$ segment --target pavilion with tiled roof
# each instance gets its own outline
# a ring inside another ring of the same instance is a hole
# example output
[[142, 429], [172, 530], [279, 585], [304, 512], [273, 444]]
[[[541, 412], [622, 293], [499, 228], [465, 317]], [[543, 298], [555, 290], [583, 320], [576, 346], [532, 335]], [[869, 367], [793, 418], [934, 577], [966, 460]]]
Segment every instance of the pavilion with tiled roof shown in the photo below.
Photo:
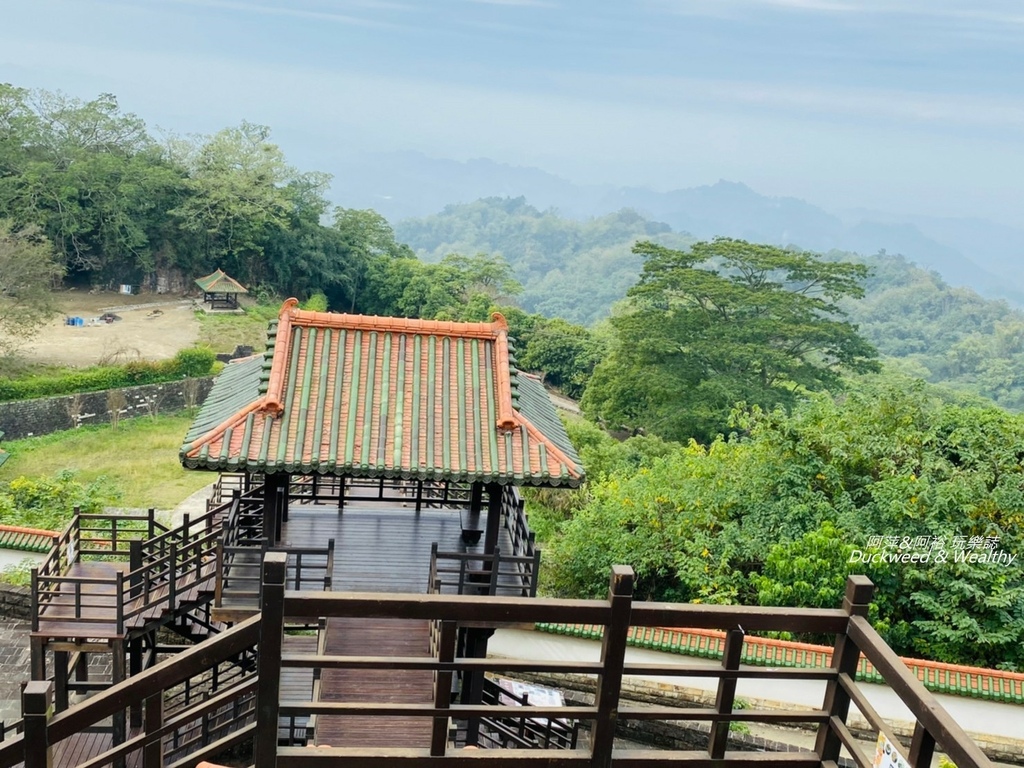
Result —
[[204, 292], [203, 302], [210, 304], [212, 309], [238, 309], [238, 297], [248, 293], [247, 289], [236, 280], [218, 268], [215, 272], [195, 280], [196, 285]]
[[[584, 478], [583, 467], [540, 381], [516, 369], [504, 318], [495, 313], [491, 322], [465, 323], [301, 311], [295, 299], [288, 299], [270, 330], [265, 354], [230, 363], [221, 374], [186, 437], [179, 456], [185, 468], [264, 475], [268, 494], [298, 475], [375, 479], [388, 478], [422, 483], [470, 485], [475, 513], [483, 512], [484, 496], [496, 500], [503, 486], [579, 487]], [[497, 535], [489, 501], [485, 550], [490, 552]]]

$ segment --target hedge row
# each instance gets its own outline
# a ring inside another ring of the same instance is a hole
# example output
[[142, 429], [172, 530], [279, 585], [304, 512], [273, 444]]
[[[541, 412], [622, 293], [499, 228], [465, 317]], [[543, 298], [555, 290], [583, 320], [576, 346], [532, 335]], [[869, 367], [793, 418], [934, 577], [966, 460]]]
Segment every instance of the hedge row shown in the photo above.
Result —
[[121, 366], [98, 367], [68, 372], [64, 374], [0, 380], [0, 401], [20, 400], [95, 391], [148, 384], [153, 384], [207, 375], [211, 372], [216, 360], [214, 352], [207, 348], [198, 347], [181, 350], [173, 359], [155, 362], [147, 361], [134, 361]]

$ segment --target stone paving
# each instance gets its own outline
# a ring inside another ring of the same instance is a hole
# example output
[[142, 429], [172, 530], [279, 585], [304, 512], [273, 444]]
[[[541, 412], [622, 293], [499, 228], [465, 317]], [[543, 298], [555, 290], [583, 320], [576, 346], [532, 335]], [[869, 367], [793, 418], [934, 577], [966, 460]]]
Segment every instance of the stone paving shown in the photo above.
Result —
[[0, 617], [0, 721], [8, 723], [21, 719], [21, 685], [30, 678], [29, 634], [31, 626], [28, 622]]

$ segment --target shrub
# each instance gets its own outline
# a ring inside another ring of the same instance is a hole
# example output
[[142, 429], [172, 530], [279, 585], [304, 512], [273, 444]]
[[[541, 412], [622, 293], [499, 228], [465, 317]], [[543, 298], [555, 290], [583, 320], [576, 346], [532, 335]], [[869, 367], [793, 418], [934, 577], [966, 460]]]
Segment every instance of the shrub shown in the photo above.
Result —
[[0, 401], [19, 400], [119, 388], [172, 381], [184, 377], [196, 377], [209, 374], [217, 361], [213, 351], [207, 347], [194, 347], [181, 350], [173, 359], [158, 362], [138, 360], [129, 362], [122, 366], [111, 366], [69, 371], [58, 375], [34, 376], [18, 379], [0, 379]]
[[197, 377], [209, 374], [216, 360], [216, 354], [208, 347], [197, 346], [180, 350], [175, 356], [173, 360], [176, 372], [180, 375], [187, 377]]
[[120, 495], [118, 490], [104, 477], [87, 484], [78, 481], [73, 472], [65, 470], [50, 478], [30, 478], [22, 476], [10, 481], [0, 492], [0, 515], [5, 523], [50, 530], [61, 530], [72, 515], [76, 506], [84, 513], [98, 513], [103, 511], [104, 507], [117, 501]]
[[310, 296], [302, 305], [302, 309], [310, 311], [324, 312], [328, 311], [329, 306], [327, 296], [321, 291], [317, 291]]

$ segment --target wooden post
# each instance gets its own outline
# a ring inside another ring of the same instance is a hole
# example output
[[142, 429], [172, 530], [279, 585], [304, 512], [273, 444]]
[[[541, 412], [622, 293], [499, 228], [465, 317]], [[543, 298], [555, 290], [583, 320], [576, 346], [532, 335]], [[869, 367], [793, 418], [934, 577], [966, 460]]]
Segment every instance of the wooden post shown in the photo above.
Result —
[[493, 554], [497, 546], [500, 523], [502, 487], [499, 483], [488, 483], [487, 488], [488, 499], [486, 524], [484, 542], [484, 555]]
[[[135, 637], [128, 641], [129, 656], [128, 663], [128, 673], [130, 677], [134, 677], [140, 674], [143, 670], [143, 656], [142, 637]], [[130, 725], [134, 728], [142, 726], [143, 722], [142, 700], [134, 700], [130, 707]]]
[[[164, 726], [164, 711], [163, 692], [159, 691], [145, 699], [145, 733], [149, 735], [157, 733]], [[143, 768], [163, 768], [163, 756], [162, 739], [156, 736], [143, 747]]]
[[291, 492], [291, 485], [292, 479], [290, 475], [285, 475], [283, 488], [284, 492], [278, 520], [278, 538], [280, 538], [281, 524], [288, 521]]
[[33, 681], [26, 684], [22, 694], [22, 704], [25, 752], [24, 768], [52, 768], [52, 750], [48, 742], [47, 724], [53, 712], [53, 683], [46, 681]]
[[283, 641], [284, 603], [287, 557], [285, 552], [270, 552], [265, 555], [263, 565], [261, 610], [262, 614], [258, 661], [257, 722], [254, 762], [255, 768], [276, 768], [280, 685], [280, 663]]
[[142, 539], [133, 539], [129, 541], [129, 568], [130, 576], [129, 580], [130, 592], [130, 597], [134, 599], [139, 597], [141, 593], [142, 577], [141, 571], [143, 563], [142, 552]]
[[617, 565], [612, 567], [609, 598], [610, 610], [609, 622], [605, 628], [602, 641], [602, 668], [595, 699], [598, 712], [592, 728], [592, 744], [591, 765], [595, 768], [610, 768], [612, 761], [612, 750], [617, 722], [619, 697], [621, 692], [622, 674], [630, 621], [634, 579], [634, 571], [628, 566]]
[[914, 729], [910, 751], [908, 758], [911, 768], [929, 768], [933, 755], [936, 743], [934, 738], [920, 722], [917, 722]]
[[[744, 634], [742, 629], [729, 630], [726, 638], [722, 661], [723, 670], [739, 670]], [[730, 725], [728, 721], [714, 721], [711, 726], [708, 747], [708, 755], [713, 759], [724, 759]], [[733, 678], [720, 678], [715, 707], [717, 712], [721, 714], [730, 714], [733, 710], [737, 680]]]
[[[487, 657], [487, 642], [494, 630], [489, 628], [476, 628], [470, 627], [464, 629], [463, 646], [463, 657], [482, 659]], [[460, 704], [478, 705], [482, 703], [484, 675], [482, 670], [463, 671], [462, 688], [460, 698]], [[478, 742], [480, 718], [472, 717], [467, 720], [466, 735], [466, 744], [475, 746]]]
[[[849, 616], [867, 616], [870, 602], [875, 586], [866, 576], [855, 575], [848, 577], [843, 604], [843, 608]], [[840, 674], [846, 673], [854, 679], [859, 664], [860, 650], [848, 634], [837, 635], [833, 656], [832, 667]], [[845, 724], [849, 711], [850, 697], [837, 680], [830, 680], [827, 684], [822, 708], [830, 718], [837, 717]], [[841, 740], [827, 721], [819, 726], [815, 744], [815, 750], [821, 761], [838, 761], [842, 747]]]
[[66, 651], [54, 651], [54, 690], [55, 708], [57, 712], [63, 711], [68, 708], [69, 704], [68, 688], [69, 674], [69, 653]]
[[[451, 621], [441, 621], [438, 655], [438, 661], [450, 663], [454, 661], [457, 632], [456, 622]], [[439, 709], [446, 709], [450, 707], [453, 671], [438, 671], [435, 677], [435, 687], [434, 706]], [[448, 717], [438, 716], [434, 718], [430, 751], [431, 757], [445, 756], [448, 738]]]
[[288, 476], [286, 475], [283, 487], [278, 488], [276, 495], [276, 511], [274, 517], [273, 539], [267, 539], [271, 546], [278, 543], [281, 539], [283, 521], [287, 515], [288, 499]]
[[[126, 679], [126, 648], [124, 639], [111, 641], [112, 655], [112, 668], [111, 679], [112, 685], [116, 685]], [[127, 725], [125, 709], [120, 709], [111, 716], [112, 730], [112, 745], [117, 746], [124, 743], [127, 738]], [[123, 768], [125, 762], [123, 757], [115, 760], [115, 766]]]
[[263, 539], [271, 543], [277, 529], [276, 517], [278, 509], [278, 491], [281, 481], [281, 475], [275, 474], [269, 474], [265, 476], [263, 491]]

